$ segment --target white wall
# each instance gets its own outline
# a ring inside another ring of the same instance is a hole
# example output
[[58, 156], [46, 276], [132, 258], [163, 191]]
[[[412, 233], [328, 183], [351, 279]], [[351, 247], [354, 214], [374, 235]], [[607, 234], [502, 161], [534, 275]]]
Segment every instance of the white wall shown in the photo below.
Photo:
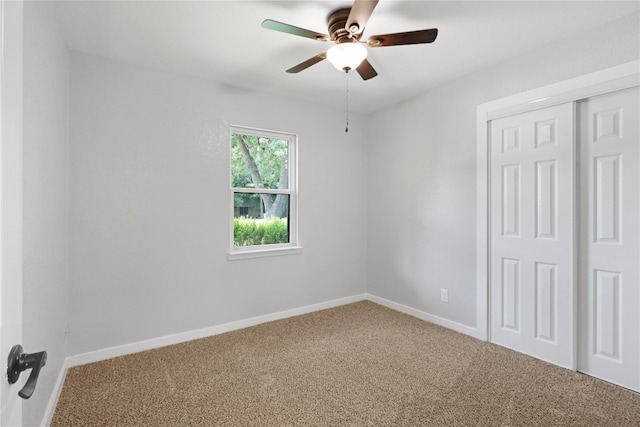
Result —
[[[204, 80], [135, 67], [75, 52], [71, 59], [70, 242], [69, 352], [74, 355], [364, 293], [366, 288], [366, 210], [363, 118], [353, 115], [349, 133], [344, 133], [344, 112], [228, 87]], [[236, 261], [227, 261], [229, 233], [229, 123], [290, 132], [299, 134], [299, 232], [302, 254]]]
[[[53, 25], [49, 6], [25, 2], [24, 287], [25, 349], [47, 349], [50, 358], [33, 397], [25, 406], [25, 425], [38, 424], [52, 389], [65, 355], [74, 355], [262, 315], [366, 292], [466, 325], [475, 326], [475, 286], [476, 104], [639, 58], [639, 15], [634, 15], [590, 33], [520, 57], [434, 89], [410, 101], [365, 118], [353, 114], [349, 134], [344, 134], [344, 112], [176, 75], [118, 63], [64, 50]], [[232, 262], [226, 259], [228, 232], [228, 150], [227, 127], [230, 123], [299, 133], [300, 242], [304, 247], [303, 254]], [[449, 288], [450, 304], [439, 303], [439, 288]]]
[[[368, 158], [369, 200], [376, 200], [375, 206], [369, 206], [368, 291], [373, 294], [450, 321], [476, 327], [475, 229], [476, 223], [476, 106], [485, 102], [634, 60], [640, 56], [639, 15], [635, 14], [609, 24], [599, 29], [530, 53], [434, 89], [412, 100], [368, 117]], [[449, 303], [440, 302], [440, 288], [449, 289]]]
[[[23, 347], [26, 352], [46, 350], [48, 354], [47, 364], [42, 370], [33, 396], [24, 402], [23, 425], [39, 425], [67, 355], [67, 341], [65, 333], [67, 323], [68, 301], [68, 144], [69, 53], [56, 28], [51, 4], [24, 3], [23, 123]], [[22, 375], [30, 375], [29, 370]]]

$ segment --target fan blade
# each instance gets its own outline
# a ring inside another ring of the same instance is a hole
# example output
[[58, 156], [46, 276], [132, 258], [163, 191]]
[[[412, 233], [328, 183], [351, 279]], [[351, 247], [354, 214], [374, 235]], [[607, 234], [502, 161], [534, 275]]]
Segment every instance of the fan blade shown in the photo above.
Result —
[[367, 59], [364, 59], [360, 65], [356, 68], [356, 70], [363, 80], [367, 80], [372, 78], [378, 75], [376, 71], [372, 66]]
[[268, 29], [303, 37], [321, 41], [326, 41], [330, 39], [328, 35], [319, 33], [309, 30], [297, 27], [291, 25], [268, 19], [267, 19], [262, 22], [262, 27]]
[[438, 34], [438, 29], [428, 29], [426, 30], [422, 30], [398, 33], [371, 36], [367, 41], [368, 46], [373, 47], [404, 45], [413, 44], [432, 43], [436, 38]]
[[361, 34], [363, 31], [370, 17], [378, 2], [378, 0], [354, 0], [354, 2], [345, 25], [345, 29], [352, 34]]
[[325, 59], [326, 57], [326, 52], [323, 52], [285, 71], [288, 73], [297, 73]]

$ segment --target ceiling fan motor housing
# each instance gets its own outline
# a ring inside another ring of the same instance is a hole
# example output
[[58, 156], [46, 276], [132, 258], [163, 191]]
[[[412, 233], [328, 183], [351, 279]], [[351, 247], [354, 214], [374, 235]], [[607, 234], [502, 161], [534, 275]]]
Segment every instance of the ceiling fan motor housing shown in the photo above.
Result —
[[361, 34], [354, 34], [358, 30], [356, 27], [355, 31], [351, 32], [345, 28], [347, 20], [350, 14], [351, 8], [342, 8], [331, 13], [328, 19], [328, 28], [331, 40], [339, 44], [346, 42], [358, 42]]

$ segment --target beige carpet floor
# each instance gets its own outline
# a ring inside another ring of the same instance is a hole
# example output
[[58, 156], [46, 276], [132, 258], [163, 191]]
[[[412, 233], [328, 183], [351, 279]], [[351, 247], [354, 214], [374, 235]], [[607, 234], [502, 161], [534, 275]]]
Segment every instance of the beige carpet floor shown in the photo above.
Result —
[[369, 302], [352, 304], [176, 345], [73, 368], [69, 370], [51, 426], [640, 426], [640, 395], [618, 387], [449, 330]]

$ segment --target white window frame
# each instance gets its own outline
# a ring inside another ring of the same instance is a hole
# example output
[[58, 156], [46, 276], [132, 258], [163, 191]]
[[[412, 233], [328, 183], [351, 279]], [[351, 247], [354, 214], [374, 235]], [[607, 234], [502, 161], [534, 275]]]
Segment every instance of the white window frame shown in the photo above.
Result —
[[[230, 220], [229, 239], [230, 248], [228, 254], [228, 260], [234, 260], [293, 254], [300, 253], [302, 249], [298, 240], [298, 214], [297, 194], [298, 188], [297, 173], [298, 160], [297, 153], [298, 138], [296, 134], [285, 132], [261, 129], [237, 125], [230, 125], [228, 137], [229, 157], [229, 216]], [[231, 134], [240, 134], [284, 140], [288, 141], [288, 189], [235, 188], [231, 186]], [[289, 242], [282, 244], [243, 246], [234, 246], [234, 196], [237, 192], [265, 194], [289, 194], [289, 216], [288, 220], [289, 232]]]

